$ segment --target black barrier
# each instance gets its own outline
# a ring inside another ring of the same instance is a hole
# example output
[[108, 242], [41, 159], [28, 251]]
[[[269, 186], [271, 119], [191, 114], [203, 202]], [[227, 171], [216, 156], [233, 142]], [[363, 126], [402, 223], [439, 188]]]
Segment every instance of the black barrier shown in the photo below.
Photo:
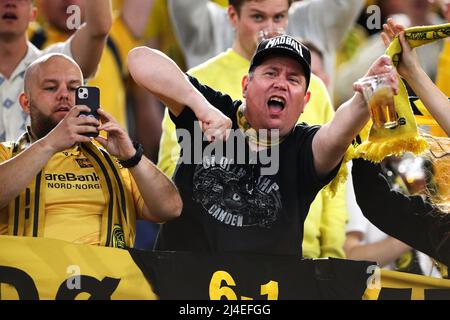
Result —
[[[0, 236], [0, 300], [33, 300], [58, 299], [67, 300], [81, 299], [102, 300], [117, 299], [154, 300], [160, 298], [176, 304], [179, 315], [205, 311], [206, 300], [224, 300], [213, 311], [229, 315], [265, 313], [261, 306], [267, 305], [269, 300], [321, 300], [325, 299], [380, 300], [450, 299], [450, 281], [446, 280], [380, 269], [374, 263], [335, 259], [303, 260], [299, 257], [293, 256], [242, 254], [214, 254], [183, 252], [150, 252], [74, 244], [58, 240], [38, 238]], [[253, 305], [247, 309], [246, 303]], [[248, 300], [260, 300], [255, 303]]]
[[148, 281], [153, 284], [153, 289], [160, 299], [177, 300], [218, 300], [222, 299], [233, 300], [281, 300], [314, 299], [361, 299], [367, 287], [368, 280], [374, 269], [375, 264], [370, 262], [335, 259], [308, 260], [293, 256], [279, 256], [244, 254], [204, 254], [188, 252], [159, 252], [150, 253], [138, 250], [130, 250], [131, 256], [143, 272]]

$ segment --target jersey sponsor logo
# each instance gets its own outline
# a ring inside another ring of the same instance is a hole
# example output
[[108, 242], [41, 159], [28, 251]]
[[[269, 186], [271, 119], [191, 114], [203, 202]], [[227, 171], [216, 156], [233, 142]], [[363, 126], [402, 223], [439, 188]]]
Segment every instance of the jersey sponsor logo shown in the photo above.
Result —
[[278, 218], [281, 207], [281, 196], [278, 184], [273, 180], [273, 176], [264, 176], [254, 173], [257, 169], [255, 165], [232, 165], [234, 159], [205, 157], [202, 165], [197, 165], [194, 174], [193, 182], [194, 186], [193, 191], [193, 200], [202, 205], [207, 214], [221, 223], [227, 225], [235, 227], [248, 227], [255, 226], [267, 228], [271, 228]]
[[87, 158], [79, 158], [75, 159], [75, 160], [81, 169], [82, 168], [93, 168], [93, 166], [89, 161]]
[[73, 173], [47, 173], [45, 176], [48, 188], [58, 189], [75, 190], [91, 190], [95, 189], [97, 190], [101, 189], [100, 181], [100, 177], [95, 173], [83, 175], [77, 175]]
[[95, 173], [84, 175], [75, 175], [74, 173], [54, 174], [49, 173], [45, 175], [45, 176], [46, 181], [50, 181], [71, 182], [98, 182], [100, 179], [98, 175], [94, 172]]

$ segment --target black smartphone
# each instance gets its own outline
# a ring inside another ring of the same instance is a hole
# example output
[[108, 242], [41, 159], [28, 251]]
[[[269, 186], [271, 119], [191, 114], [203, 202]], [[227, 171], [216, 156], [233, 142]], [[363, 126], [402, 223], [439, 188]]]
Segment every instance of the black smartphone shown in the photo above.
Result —
[[[100, 107], [100, 91], [98, 87], [88, 86], [81, 86], [76, 89], [76, 94], [75, 105], [84, 105], [88, 106], [91, 110], [91, 112], [84, 112], [80, 113], [80, 116], [90, 116], [94, 117], [98, 120], [100, 120], [100, 117], [97, 111]], [[87, 133], [86, 136], [91, 137], [97, 137], [99, 133]]]

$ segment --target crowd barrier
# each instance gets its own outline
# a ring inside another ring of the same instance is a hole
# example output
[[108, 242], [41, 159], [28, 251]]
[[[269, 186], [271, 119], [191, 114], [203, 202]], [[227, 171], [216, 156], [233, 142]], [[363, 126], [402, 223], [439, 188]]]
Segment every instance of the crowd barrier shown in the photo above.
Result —
[[126, 250], [85, 245], [78, 245], [52, 239], [0, 236], [0, 300], [45, 300], [49, 299], [66, 300], [80, 299], [193, 300], [283, 300], [306, 299], [407, 299], [450, 299], [450, 281], [390, 271], [380, 270], [374, 263], [337, 259], [303, 259], [293, 256], [278, 256], [247, 254], [214, 254], [183, 252], [149, 252], [132, 249]]

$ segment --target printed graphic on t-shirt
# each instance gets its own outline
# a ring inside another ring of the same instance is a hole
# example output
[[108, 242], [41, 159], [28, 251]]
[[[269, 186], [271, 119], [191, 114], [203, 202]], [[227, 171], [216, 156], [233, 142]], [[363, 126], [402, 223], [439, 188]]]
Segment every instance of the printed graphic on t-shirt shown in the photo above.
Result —
[[271, 228], [278, 218], [281, 207], [281, 196], [278, 185], [271, 176], [260, 176], [256, 171], [257, 169], [255, 165], [233, 165], [231, 160], [224, 157], [217, 161], [214, 157], [203, 161], [203, 164], [197, 165], [195, 171], [193, 179], [193, 200], [201, 204], [208, 214], [215, 219], [220, 222], [227, 225], [237, 227], [248, 227], [255, 226], [267, 228]]

